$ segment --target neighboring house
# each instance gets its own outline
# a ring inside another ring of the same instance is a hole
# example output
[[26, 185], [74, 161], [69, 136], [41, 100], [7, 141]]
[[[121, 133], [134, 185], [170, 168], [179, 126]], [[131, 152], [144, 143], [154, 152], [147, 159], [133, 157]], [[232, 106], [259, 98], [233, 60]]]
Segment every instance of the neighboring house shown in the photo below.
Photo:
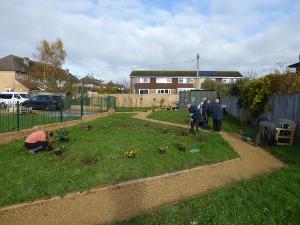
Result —
[[[43, 72], [41, 72], [43, 67], [42, 63], [30, 60], [26, 57], [22, 58], [14, 55], [10, 55], [0, 59], [0, 92], [5, 91], [16, 91], [27, 92], [40, 90], [44, 88], [43, 81]], [[58, 87], [63, 87], [66, 82], [70, 80], [78, 82], [78, 79], [67, 71], [61, 69], [57, 72], [57, 76], [55, 77], [56, 81]], [[49, 77], [53, 75], [45, 75]]]
[[0, 59], [0, 92], [7, 91], [28, 92], [32, 90], [37, 90], [39, 89], [34, 83], [30, 81], [29, 73], [28, 73], [30, 69], [30, 62], [28, 58], [22, 58], [11, 55], [5, 57]]
[[287, 67], [293, 70], [292, 71], [292, 72], [299, 73], [300, 75], [300, 53], [299, 56], [299, 62], [297, 63], [292, 64]]
[[93, 89], [100, 89], [104, 87], [103, 81], [101, 80], [96, 79], [92, 76], [87, 75], [87, 76], [84, 77], [79, 80], [82, 86]]
[[242, 75], [237, 71], [199, 71], [199, 78], [196, 71], [141, 71], [136, 70], [131, 72], [130, 76], [131, 86], [131, 93], [142, 94], [155, 93], [168, 94], [172, 94], [180, 92], [178, 91], [197, 89], [201, 89], [201, 84], [207, 79], [211, 79], [217, 82], [226, 83], [234, 83], [237, 79], [241, 79]]

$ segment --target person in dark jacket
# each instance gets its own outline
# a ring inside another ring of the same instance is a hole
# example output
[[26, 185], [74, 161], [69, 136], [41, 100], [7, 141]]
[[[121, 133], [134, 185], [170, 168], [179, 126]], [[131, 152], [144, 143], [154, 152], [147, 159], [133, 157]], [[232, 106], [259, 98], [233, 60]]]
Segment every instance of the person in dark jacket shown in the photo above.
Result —
[[187, 105], [190, 115], [190, 122], [191, 128], [191, 132], [194, 132], [194, 127], [196, 127], [197, 132], [199, 129], [199, 122], [201, 119], [201, 113], [197, 106], [193, 105], [189, 102], [188, 101]]
[[210, 113], [210, 109], [209, 104], [206, 98], [204, 98], [204, 101], [202, 105], [202, 111], [203, 123], [202, 125], [203, 129], [207, 129], [208, 127], [208, 118]]
[[215, 101], [212, 105], [211, 110], [213, 121], [213, 130], [216, 131], [221, 131], [222, 127], [223, 113], [222, 109], [222, 105], [220, 103], [220, 99], [218, 98], [217, 97]]

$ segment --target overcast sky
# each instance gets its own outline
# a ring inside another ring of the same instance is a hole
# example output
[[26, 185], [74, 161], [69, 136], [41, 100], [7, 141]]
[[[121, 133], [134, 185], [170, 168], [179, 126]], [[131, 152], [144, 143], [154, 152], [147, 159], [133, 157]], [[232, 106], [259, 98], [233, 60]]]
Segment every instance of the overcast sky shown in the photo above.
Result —
[[127, 78], [133, 68], [154, 69], [158, 70], [162, 69], [191, 70], [196, 69], [196, 54], [200, 53], [200, 70], [237, 70], [245, 75], [251, 71], [261, 75], [280, 67], [279, 64], [287, 65], [298, 61], [298, 55], [300, 51], [300, 0], [294, 0], [201, 0], [151, 0], [147, 1], [137, 0], [47, 0], [43, 1], [33, 0], [0, 0], [0, 23], [2, 30], [0, 37], [0, 57], [12, 54], [32, 59], [37, 45], [43, 38], [52, 41], [58, 37], [63, 40], [68, 55], [64, 67], [69, 68], [72, 73], [81, 76], [88, 74], [93, 74], [105, 80], [122, 80]]

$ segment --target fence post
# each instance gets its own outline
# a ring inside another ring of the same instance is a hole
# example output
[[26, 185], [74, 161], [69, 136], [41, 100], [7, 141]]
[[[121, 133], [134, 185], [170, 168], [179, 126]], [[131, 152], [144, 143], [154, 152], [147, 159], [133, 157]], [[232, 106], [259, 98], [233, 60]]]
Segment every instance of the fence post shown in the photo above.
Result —
[[60, 122], [63, 122], [63, 104], [61, 99], [60, 104]]
[[83, 94], [81, 97], [80, 103], [81, 107], [80, 117], [82, 120], [83, 114]]
[[19, 101], [17, 101], [17, 113], [16, 117], [17, 115], [16, 121], [17, 125], [16, 123], [17, 127], [16, 125], [17, 128], [17, 131], [21, 130], [20, 129], [20, 114]]

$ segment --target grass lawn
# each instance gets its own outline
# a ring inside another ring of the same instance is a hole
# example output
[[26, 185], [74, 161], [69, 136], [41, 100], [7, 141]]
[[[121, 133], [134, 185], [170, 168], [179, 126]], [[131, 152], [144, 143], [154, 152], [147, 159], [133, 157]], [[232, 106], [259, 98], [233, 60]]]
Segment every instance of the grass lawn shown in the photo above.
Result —
[[148, 118], [157, 119], [155, 120], [165, 121], [182, 124], [188, 124], [189, 120], [189, 115], [188, 111], [182, 110], [159, 110], [152, 112], [148, 117]]
[[[141, 224], [154, 225], [158, 224], [165, 225], [199, 224], [231, 225], [235, 224], [280, 225], [300, 225], [300, 145], [293, 146], [280, 146], [266, 147], [268, 151], [286, 163], [287, 166], [275, 172], [257, 177], [251, 180], [243, 181], [236, 184], [221, 188], [206, 195], [189, 199], [174, 205], [164, 207], [152, 213], [143, 214], [126, 221], [115, 224], [122, 225], [135, 225]], [[227, 128], [233, 131], [238, 130], [244, 126], [233, 119], [227, 121]]]
[[116, 110], [116, 112], [142, 112], [153, 109], [153, 107], [117, 107]]
[[[0, 146], [0, 206], [56, 195], [63, 195], [69, 192], [85, 190], [95, 186], [129, 180], [137, 178], [150, 176], [216, 162], [231, 159], [237, 156], [228, 143], [224, 141], [218, 133], [185, 134], [184, 129], [164, 126], [159, 124], [146, 122], [132, 118], [132, 114], [116, 114], [70, 128], [70, 142], [64, 144], [65, 148], [63, 156], [56, 156], [52, 153], [44, 152], [34, 155], [28, 154], [21, 140]], [[182, 152], [178, 151], [178, 143], [184, 141], [188, 143], [188, 149], [195, 147], [200, 149], [199, 153]], [[122, 156], [121, 151], [130, 148], [138, 149], [136, 159], [129, 159]], [[159, 144], [166, 144], [170, 147], [165, 154], [158, 154], [158, 148]], [[87, 125], [91, 125], [91, 130], [87, 129]]]
[[[24, 129], [33, 127], [34, 126], [52, 123], [60, 122], [60, 112], [49, 112], [49, 115], [45, 113], [46, 114], [36, 114], [32, 113], [28, 114], [20, 114], [19, 119], [20, 125], [20, 129]], [[8, 132], [17, 130], [17, 116], [16, 114], [8, 113], [10, 114], [4, 113], [0, 113], [0, 133], [3, 132]], [[80, 116], [63, 116], [63, 121], [71, 120], [80, 118]]]

